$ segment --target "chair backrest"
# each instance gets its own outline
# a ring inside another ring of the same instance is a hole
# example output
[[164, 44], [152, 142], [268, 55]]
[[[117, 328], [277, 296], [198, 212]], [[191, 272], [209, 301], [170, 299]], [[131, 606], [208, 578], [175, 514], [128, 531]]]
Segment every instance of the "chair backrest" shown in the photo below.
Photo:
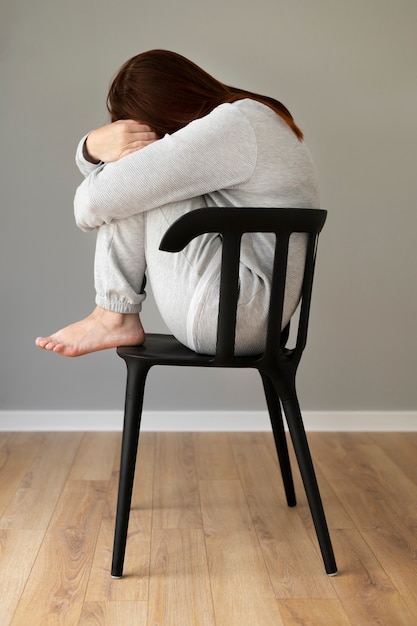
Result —
[[234, 358], [234, 350], [238, 294], [240, 249], [242, 234], [257, 232], [274, 233], [276, 238], [269, 313], [265, 350], [260, 358], [273, 361], [279, 353], [288, 257], [289, 241], [292, 233], [307, 233], [307, 247], [301, 296], [301, 305], [295, 346], [291, 351], [291, 356], [297, 366], [306, 342], [309, 314], [318, 238], [327, 217], [327, 211], [321, 209], [277, 208], [248, 208], [202, 208], [186, 214], [178, 219], [168, 230], [161, 241], [160, 250], [179, 252], [194, 238], [205, 233], [219, 233], [223, 239], [218, 323], [215, 361], [217, 365], [227, 366]]

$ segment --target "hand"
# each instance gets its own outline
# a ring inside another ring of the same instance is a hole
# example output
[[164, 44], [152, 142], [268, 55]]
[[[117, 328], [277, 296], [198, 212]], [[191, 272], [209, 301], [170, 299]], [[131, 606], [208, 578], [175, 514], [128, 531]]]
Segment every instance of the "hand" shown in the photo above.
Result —
[[97, 163], [101, 161], [106, 163], [116, 161], [127, 155], [132, 153], [145, 147], [158, 139], [157, 134], [151, 130], [149, 126], [133, 120], [119, 120], [92, 131], [86, 139], [84, 155], [89, 161]]

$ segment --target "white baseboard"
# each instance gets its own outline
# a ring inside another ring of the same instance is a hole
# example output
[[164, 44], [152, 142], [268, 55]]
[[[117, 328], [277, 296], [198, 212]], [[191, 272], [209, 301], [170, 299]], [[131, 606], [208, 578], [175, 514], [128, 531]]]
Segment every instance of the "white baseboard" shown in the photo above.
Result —
[[[267, 411], [144, 411], [142, 421], [142, 431], [267, 431], [271, 429]], [[0, 431], [122, 431], [123, 415], [121, 411], [98, 411], [0, 411]], [[311, 431], [417, 431], [417, 411], [390, 412], [376, 411], [303, 411], [303, 417], [306, 430]]]

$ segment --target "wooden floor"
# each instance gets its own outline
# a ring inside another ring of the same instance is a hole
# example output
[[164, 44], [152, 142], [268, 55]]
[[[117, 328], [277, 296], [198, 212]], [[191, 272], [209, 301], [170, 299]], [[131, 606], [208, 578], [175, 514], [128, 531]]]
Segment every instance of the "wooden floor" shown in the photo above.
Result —
[[309, 438], [339, 568], [338, 577], [326, 577], [297, 470], [296, 474], [298, 506], [290, 510], [286, 505], [270, 433], [142, 433], [123, 580], [112, 580], [109, 576], [117, 485], [120, 437], [118, 433], [0, 433], [0, 626], [96, 625], [139, 626], [324, 626], [417, 625], [417, 434], [309, 433]]

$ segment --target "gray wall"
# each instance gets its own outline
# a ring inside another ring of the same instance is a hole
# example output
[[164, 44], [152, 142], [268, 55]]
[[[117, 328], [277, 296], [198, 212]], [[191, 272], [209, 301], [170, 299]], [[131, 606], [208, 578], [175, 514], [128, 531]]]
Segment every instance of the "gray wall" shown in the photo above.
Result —
[[[105, 96], [111, 76], [126, 59], [147, 48], [162, 47], [187, 55], [223, 81], [277, 97], [286, 103], [303, 129], [314, 156], [321, 185], [323, 207], [330, 213], [321, 241], [309, 343], [298, 381], [304, 408], [312, 410], [415, 410], [417, 357], [416, 212], [417, 6], [415, 0], [265, 0], [147, 2], [96, 0], [3, 0], [0, 20], [1, 122], [1, 303], [0, 410], [85, 409], [121, 409], [125, 368], [113, 351], [71, 360], [39, 351], [32, 342], [38, 334], [47, 334], [89, 313], [93, 305], [92, 266], [95, 236], [81, 233], [73, 224], [72, 197], [80, 178], [72, 157], [79, 138], [88, 130], [106, 122]], [[264, 409], [260, 385], [254, 373], [159, 369], [151, 372], [146, 403], [147, 409]], [[151, 296], [142, 317], [147, 331], [164, 330]]]

